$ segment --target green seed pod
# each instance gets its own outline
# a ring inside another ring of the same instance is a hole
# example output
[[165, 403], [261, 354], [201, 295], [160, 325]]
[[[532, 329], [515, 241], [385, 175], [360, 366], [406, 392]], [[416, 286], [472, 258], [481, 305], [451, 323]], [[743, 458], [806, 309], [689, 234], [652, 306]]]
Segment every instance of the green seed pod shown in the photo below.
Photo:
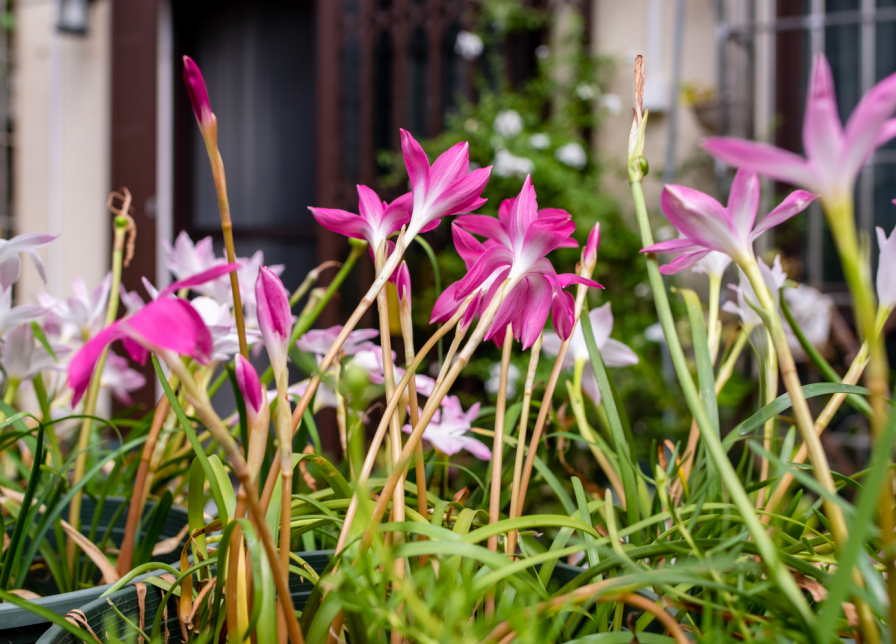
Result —
[[647, 159], [643, 156], [638, 157], [638, 163], [642, 173], [645, 177], [649, 172], [649, 165]]

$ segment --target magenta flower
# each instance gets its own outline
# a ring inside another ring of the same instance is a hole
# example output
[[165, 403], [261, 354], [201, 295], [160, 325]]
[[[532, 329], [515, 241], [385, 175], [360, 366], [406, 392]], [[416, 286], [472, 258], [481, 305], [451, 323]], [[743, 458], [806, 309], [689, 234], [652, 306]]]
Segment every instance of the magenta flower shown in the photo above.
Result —
[[[451, 456], [462, 450], [466, 450], [481, 460], [491, 460], [492, 454], [490, 449], [478, 439], [465, 435], [478, 415], [480, 404], [476, 403], [464, 412], [458, 399], [454, 396], [446, 396], [443, 400], [441, 406], [435, 413], [423, 434], [423, 439], [428, 441], [438, 450]], [[408, 434], [413, 430], [410, 425], [405, 425], [402, 430]]]
[[[342, 324], [325, 329], [308, 330], [298, 341], [296, 346], [302, 351], [315, 354], [319, 361], [329, 351], [342, 329]], [[350, 356], [362, 351], [370, 351], [379, 350], [378, 346], [369, 341], [380, 336], [377, 329], [360, 329], [350, 332], [341, 350], [343, 355]]]
[[0, 288], [6, 289], [13, 285], [19, 278], [21, 273], [21, 265], [20, 254], [24, 253], [30, 257], [43, 281], [47, 280], [45, 270], [41, 259], [35, 250], [47, 245], [59, 236], [57, 235], [34, 233], [26, 233], [15, 237], [10, 240], [0, 240]]
[[369, 244], [372, 253], [393, 234], [410, 222], [414, 196], [410, 193], [400, 196], [390, 204], [380, 200], [376, 193], [367, 186], [357, 185], [359, 200], [359, 215], [342, 210], [325, 208], [309, 207], [316, 221], [329, 230], [353, 238], [366, 240]]
[[589, 234], [585, 247], [583, 251], [582, 260], [586, 269], [591, 269], [586, 272], [590, 275], [596, 266], [597, 257], [600, 240], [600, 225], [598, 222]]
[[679, 185], [665, 185], [661, 204], [664, 215], [681, 234], [680, 238], [658, 243], [642, 250], [641, 253], [681, 253], [674, 261], [660, 269], [664, 274], [673, 274], [693, 266], [712, 251], [723, 252], [739, 264], [754, 261], [753, 242], [762, 233], [801, 212], [815, 199], [814, 195], [800, 189], [792, 193], [754, 228], [760, 196], [759, 179], [754, 172], [741, 169], [736, 173], [726, 208], [712, 197], [696, 190]]
[[709, 153], [728, 164], [765, 175], [773, 179], [804, 187], [821, 195], [825, 201], [851, 200], [856, 178], [862, 167], [877, 148], [896, 136], [896, 119], [890, 119], [896, 109], [896, 74], [892, 74], [873, 87], [861, 100], [850, 117], [844, 130], [838, 111], [831, 69], [824, 55], [819, 53], [814, 59], [805, 111], [803, 130], [803, 145], [806, 158], [772, 145], [725, 137], [715, 137], [706, 140], [703, 145]]
[[[477, 305], [476, 313], [482, 313], [503, 281], [509, 280], [508, 289], [485, 339], [495, 338], [498, 343], [503, 342], [504, 330], [508, 324], [512, 325], [514, 337], [522, 342], [523, 350], [532, 345], [545, 326], [548, 315], [552, 313], [555, 329], [564, 340], [572, 333], [574, 318], [574, 297], [562, 289], [574, 283], [600, 287], [596, 282], [571, 274], [557, 274], [546, 255], [557, 248], [576, 245], [570, 238], [575, 226], [567, 212], [554, 210], [539, 212], [531, 177], [527, 176], [519, 196], [511, 204], [505, 220], [493, 220], [489, 227], [482, 218], [459, 220], [453, 230], [458, 251], [468, 265], [468, 275], [442, 293], [434, 308], [432, 322], [445, 321], [468, 297], [477, 293], [483, 294]], [[471, 228], [471, 221], [474, 229], [484, 235], [488, 229], [494, 235], [484, 244], [457, 228], [462, 225]]]
[[292, 327], [292, 317], [289, 302], [289, 296], [281, 281], [268, 267], [262, 266], [259, 271], [255, 286], [256, 304], [256, 310], [259, 326], [275, 375], [280, 374], [286, 367], [288, 345]]
[[208, 128], [213, 124], [214, 116], [211, 110], [207, 89], [203, 76], [198, 66], [190, 57], [185, 55], [183, 59], [183, 78], [195, 116], [204, 135]]
[[411, 294], [411, 284], [410, 273], [406, 262], [403, 261], [390, 279], [395, 285], [399, 302], [405, 301]]
[[105, 328], [85, 344], [72, 360], [69, 366], [69, 384], [74, 391], [73, 405], [79, 401], [88, 388], [92, 374], [104, 348], [116, 340], [122, 341], [131, 358], [143, 364], [151, 351], [167, 358], [171, 354], [190, 356], [204, 365], [211, 360], [213, 345], [211, 335], [199, 315], [189, 303], [184, 300], [165, 297], [149, 303], [135, 315], [117, 321]]
[[266, 403], [265, 398], [265, 392], [255, 369], [249, 361], [238, 353], [235, 360], [235, 373], [238, 386], [245, 402], [247, 414], [247, 422], [249, 427], [254, 427], [259, 416]]
[[409, 239], [436, 226], [441, 217], [470, 212], [482, 206], [487, 200], [479, 197], [489, 178], [491, 166], [469, 171], [469, 144], [465, 142], [456, 144], [437, 158], [431, 166], [422, 148], [408, 131], [401, 129], [402, 149], [413, 194], [413, 212], [408, 226], [407, 235]]

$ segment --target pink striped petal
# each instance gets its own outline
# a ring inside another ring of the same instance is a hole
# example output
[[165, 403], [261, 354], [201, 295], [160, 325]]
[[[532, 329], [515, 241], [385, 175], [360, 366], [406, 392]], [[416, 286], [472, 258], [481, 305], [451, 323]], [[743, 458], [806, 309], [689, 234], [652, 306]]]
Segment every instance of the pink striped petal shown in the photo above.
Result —
[[534, 273], [526, 278], [527, 286], [526, 305], [520, 317], [520, 325], [514, 324], [514, 334], [520, 341], [524, 351], [534, 344], [544, 327], [551, 309], [553, 290], [547, 279]]
[[643, 253], [675, 253], [690, 252], [702, 249], [702, 245], [693, 243], [694, 241], [685, 237], [679, 238], [657, 243], [640, 251]]
[[258, 374], [251, 363], [241, 355], [237, 354], [235, 360], [235, 373], [238, 386], [245, 402], [248, 417], [247, 421], [250, 427], [254, 426], [255, 422], [265, 403], [265, 395]]
[[403, 261], [390, 279], [396, 287], [398, 297], [400, 302], [411, 296], [411, 280], [409, 270], [406, 262]]
[[709, 254], [709, 251], [698, 251], [681, 255], [669, 264], [660, 267], [660, 272], [667, 275], [671, 275], [692, 267], [704, 257]]
[[730, 219], [739, 237], [743, 240], [747, 240], [753, 227], [756, 217], [760, 199], [760, 183], [757, 174], [749, 170], [739, 169], [736, 173], [731, 188], [727, 206]]
[[814, 58], [806, 105], [803, 128], [803, 145], [808, 158], [828, 181], [835, 179], [842, 168], [838, 168], [844, 148], [844, 138], [842, 124], [837, 105], [832, 72], [824, 54], [818, 52]]
[[744, 245], [732, 227], [728, 213], [715, 199], [697, 190], [677, 185], [666, 185], [662, 195], [661, 204], [663, 213], [672, 225], [686, 237], [710, 250], [717, 250], [730, 254], [741, 250]]
[[747, 169], [776, 180], [818, 191], [819, 181], [809, 163], [802, 157], [789, 151], [767, 144], [726, 137], [711, 137], [703, 141], [703, 147], [713, 156], [731, 166]]
[[563, 340], [567, 339], [573, 334], [575, 323], [575, 299], [570, 293], [561, 290], [556, 293], [552, 303], [552, 317], [555, 330], [558, 336]]
[[876, 148], [894, 136], [896, 131], [887, 138], [884, 129], [892, 130], [893, 126], [887, 127], [896, 109], [896, 74], [892, 74], [877, 84], [863, 96], [848, 120], [845, 131], [845, 153], [840, 171], [844, 174], [854, 178]]
[[[456, 218], [453, 223], [461, 227], [468, 232], [494, 240], [498, 242], [505, 247], [510, 248], [510, 238], [507, 231], [504, 226], [502, 221], [486, 215], [463, 215]], [[513, 200], [505, 200], [505, 203]]]
[[456, 298], [459, 282], [454, 282], [445, 289], [435, 302], [431, 315], [430, 324], [434, 324], [446, 322], [458, 309], [463, 301]]
[[289, 296], [281, 281], [268, 267], [262, 266], [259, 271], [255, 286], [256, 302], [256, 311], [260, 330], [272, 364], [275, 370], [285, 368], [289, 337], [291, 333], [292, 319], [289, 302]]
[[599, 244], [600, 242], [600, 223], [596, 223], [590, 232], [582, 255], [582, 259], [585, 264], [592, 267], [592, 269], [597, 260]]
[[157, 297], [173, 294], [184, 288], [189, 289], [206, 283], [239, 269], [240, 265], [235, 262], [230, 264], [224, 263], [220, 264], [195, 275], [175, 282], [162, 290]]
[[484, 339], [489, 340], [500, 334], [502, 340], [507, 326], [512, 323], [514, 319], [521, 314], [527, 305], [527, 300], [528, 286], [524, 280], [515, 286], [505, 297], [503, 301], [498, 308], [496, 315]]
[[788, 195], [783, 202], [764, 218], [754, 230], [751, 235], [751, 242], [767, 230], [785, 221], [806, 209], [812, 201], [816, 199], [816, 195], [802, 190], [797, 190]]
[[[472, 235], [461, 228], [458, 222], [459, 218], [452, 225], [452, 232], [455, 248], [465, 263], [467, 270], [471, 269], [475, 263], [482, 255], [485, 251], [485, 247]], [[496, 223], [498, 222], [491, 218], [485, 217]], [[480, 216], [469, 215], [466, 217], [478, 217]]]
[[372, 235], [371, 229], [361, 217], [357, 215], [343, 210], [335, 209], [312, 207], [308, 208], [318, 223], [329, 230], [352, 238], [369, 240]]
[[204, 364], [210, 362], [213, 352], [213, 340], [207, 327], [196, 309], [185, 300], [168, 298], [161, 298], [149, 304], [136, 314], [121, 321], [121, 329], [127, 336], [149, 349], [154, 350], [160, 349], [191, 357]]
[[73, 407], [79, 402], [88, 388], [96, 365], [105, 347], [117, 339], [121, 337], [120, 322], [116, 322], [102, 330], [87, 342], [70, 361], [68, 369], [69, 379], [69, 385], [74, 391], [72, 402]]
[[430, 190], [436, 192], [447, 190], [465, 176], [469, 169], [469, 144], [464, 141], [453, 146], [439, 156], [432, 165], [430, 171]]
[[420, 191], [427, 191], [430, 181], [430, 165], [425, 153], [420, 145], [408, 131], [401, 129], [400, 132], [402, 150], [407, 170], [412, 191], [416, 194]]

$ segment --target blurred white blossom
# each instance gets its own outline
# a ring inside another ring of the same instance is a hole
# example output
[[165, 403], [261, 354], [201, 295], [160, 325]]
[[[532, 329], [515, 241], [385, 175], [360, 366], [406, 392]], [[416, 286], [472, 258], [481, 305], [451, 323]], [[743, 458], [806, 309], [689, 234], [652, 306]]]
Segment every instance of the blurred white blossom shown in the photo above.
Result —
[[506, 138], [512, 138], [521, 132], [524, 125], [521, 115], [515, 110], [510, 109], [500, 111], [496, 116], [493, 123], [494, 130], [502, 136]]
[[577, 96], [582, 100], [589, 101], [593, 99], [596, 95], [597, 91], [594, 85], [587, 83], [580, 83], [575, 90]]
[[[820, 347], [826, 343], [830, 335], [833, 310], [834, 304], [832, 299], [815, 288], [801, 283], [796, 289], [785, 289], [784, 294], [787, 304], [797, 324], [804, 334], [806, 338], [813, 346]], [[799, 342], [788, 323], [784, 320], [786, 335], [795, 360], [804, 361], [807, 357]]]
[[532, 135], [529, 139], [529, 143], [531, 147], [535, 149], [542, 150], [549, 148], [550, 144], [550, 138], [547, 134], [543, 133], [537, 133]]
[[[492, 395], [496, 395], [499, 389], [501, 367], [500, 363], [495, 363], [489, 367], [489, 377], [486, 381], [484, 386], [486, 391]], [[507, 391], [506, 394], [509, 399], [515, 396], [517, 387], [516, 383], [520, 375], [520, 369], [511, 363], [508, 369]]]
[[611, 115], [615, 116], [621, 113], [622, 109], [622, 100], [617, 94], [602, 94], [599, 100], [600, 107], [607, 110]]
[[[749, 280], [739, 268], [739, 285], [728, 285], [737, 295], [737, 303], [729, 300], [722, 307], [725, 311], [739, 315], [744, 329], [749, 330], [762, 324], [762, 319], [753, 307], [761, 308], [754, 290]], [[780, 256], [776, 256], [772, 268], [767, 266], [763, 260], [759, 259], [758, 264], [766, 285], [777, 303], [779, 299], [779, 291], [785, 284], [787, 277], [782, 268]]]
[[576, 169], [583, 169], [587, 162], [587, 155], [583, 147], [578, 142], [571, 142], [562, 146], [555, 151], [555, 157], [562, 163]]
[[479, 57], [482, 53], [484, 49], [484, 45], [481, 37], [474, 33], [465, 30], [458, 33], [454, 48], [455, 52], [466, 60], [471, 61]]
[[539, 45], [535, 50], [535, 54], [538, 59], [543, 60], [547, 59], [550, 55], [550, 48], [546, 45]]
[[517, 156], [506, 150], [499, 150], [496, 154], [493, 164], [493, 172], [499, 176], [506, 177], [516, 176], [522, 178], [529, 174], [534, 173], [535, 165], [533, 161], [525, 157]]

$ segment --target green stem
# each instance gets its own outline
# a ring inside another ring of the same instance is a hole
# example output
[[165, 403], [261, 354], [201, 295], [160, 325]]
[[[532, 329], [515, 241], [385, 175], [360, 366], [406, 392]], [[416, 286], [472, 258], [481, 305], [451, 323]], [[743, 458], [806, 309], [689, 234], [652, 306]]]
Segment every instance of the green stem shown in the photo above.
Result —
[[[675, 370], [689, 408], [694, 417], [709, 455], [714, 461], [722, 480], [760, 552], [771, 577], [807, 624], [814, 626], [816, 619], [795, 581], [781, 561], [776, 548], [756, 514], [753, 505], [710, 422], [699, 396], [678, 337], [664, 282], [655, 254], [646, 254], [648, 276], [657, 310]], [[654, 244], [642, 186], [641, 157], [637, 157], [629, 163], [629, 173], [636, 214], [644, 248]]]

